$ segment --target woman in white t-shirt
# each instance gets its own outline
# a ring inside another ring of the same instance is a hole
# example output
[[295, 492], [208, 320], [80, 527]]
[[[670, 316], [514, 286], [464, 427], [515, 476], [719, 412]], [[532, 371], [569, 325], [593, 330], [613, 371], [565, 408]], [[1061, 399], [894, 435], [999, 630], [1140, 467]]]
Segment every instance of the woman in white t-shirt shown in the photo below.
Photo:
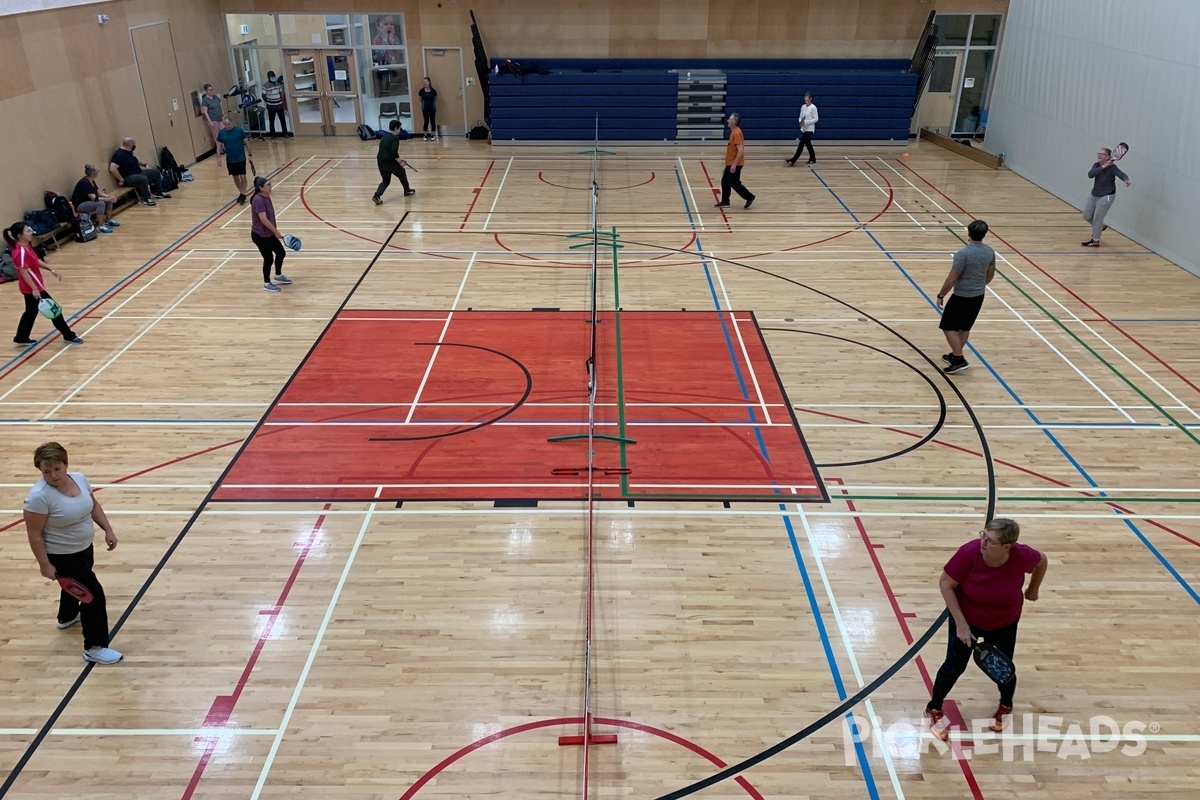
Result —
[[67, 472], [68, 456], [64, 447], [56, 442], [48, 442], [35, 449], [34, 462], [43, 477], [31, 489], [24, 502], [24, 519], [30, 546], [44, 577], [52, 581], [62, 577], [72, 578], [87, 588], [94, 597], [89, 603], [82, 603], [67, 591], [61, 591], [56, 627], [64, 629], [81, 620], [84, 640], [83, 660], [90, 663], [111, 664], [121, 660], [123, 654], [109, 647], [109, 629], [104, 591], [93, 570], [94, 558], [93, 542], [96, 523], [104, 531], [107, 550], [113, 550], [118, 542], [102, 506], [94, 497], [90, 484], [81, 472]]

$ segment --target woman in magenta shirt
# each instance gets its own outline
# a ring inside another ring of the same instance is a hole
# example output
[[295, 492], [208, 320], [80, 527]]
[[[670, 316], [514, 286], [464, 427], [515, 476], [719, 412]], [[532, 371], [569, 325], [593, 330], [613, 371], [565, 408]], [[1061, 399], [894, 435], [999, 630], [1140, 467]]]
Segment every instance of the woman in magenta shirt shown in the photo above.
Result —
[[[43, 267], [60, 281], [62, 276], [39, 258], [32, 246], [33, 229], [23, 222], [18, 222], [3, 231], [4, 240], [11, 247], [11, 256], [18, 272], [18, 288], [24, 299], [24, 311], [19, 321], [13, 342], [21, 347], [36, 344], [30, 337], [38, 312], [38, 303], [43, 298], [52, 298], [46, 288], [41, 272]], [[51, 321], [68, 343], [82, 344], [83, 340], [73, 332], [61, 313]]]
[[[946, 658], [938, 671], [931, 697], [926, 709], [932, 731], [943, 740], [948, 737], [948, 724], [942, 712], [943, 702], [971, 660], [971, 650], [976, 638], [981, 638], [1003, 651], [1010, 659], [1014, 656], [1016, 635], [1024, 600], [1035, 601], [1047, 567], [1047, 557], [1040, 551], [1017, 542], [1020, 531], [1018, 523], [1009, 519], [996, 518], [987, 523], [979, 538], [961, 546], [946, 564], [938, 584], [950, 614], [949, 641]], [[1011, 714], [1016, 682], [1015, 677], [1000, 687], [1000, 700], [990, 730], [1002, 733]], [[1024, 587], [1025, 575], [1031, 574], [1029, 585]]]

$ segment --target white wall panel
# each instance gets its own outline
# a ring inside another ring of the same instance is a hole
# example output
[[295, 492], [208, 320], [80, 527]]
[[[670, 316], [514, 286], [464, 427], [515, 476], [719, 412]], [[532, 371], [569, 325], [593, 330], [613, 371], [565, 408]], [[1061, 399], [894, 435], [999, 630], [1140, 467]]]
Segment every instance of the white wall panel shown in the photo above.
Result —
[[[1085, 202], [1092, 183], [1087, 177], [1096, 149], [1128, 141], [1132, 151], [1119, 165], [1130, 175], [1133, 187], [1118, 186], [1118, 198], [1106, 221], [1115, 229], [1200, 275], [1200, 258], [1197, 232], [1200, 226], [1200, 78], [1200, 2], [1192, 0], [1011, 0], [990, 111], [986, 147], [993, 153], [1003, 152], [1009, 168], [1079, 208]], [[1086, 226], [1081, 219], [1080, 234], [1086, 236]]]

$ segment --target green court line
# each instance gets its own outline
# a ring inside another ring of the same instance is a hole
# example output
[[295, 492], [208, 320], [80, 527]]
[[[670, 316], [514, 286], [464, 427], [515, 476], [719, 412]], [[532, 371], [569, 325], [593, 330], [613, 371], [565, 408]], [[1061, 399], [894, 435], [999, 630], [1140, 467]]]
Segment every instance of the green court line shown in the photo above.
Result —
[[764, 494], [728, 494], [706, 493], [624, 493], [619, 497], [597, 499], [666, 500], [724, 502], [752, 501], [757, 502], [766, 501], [778, 503], [783, 502], [804, 502], [826, 504], [825, 498], [818, 494], [790, 494], [786, 493]]
[[[628, 469], [627, 448], [627, 438], [622, 354], [621, 319], [619, 284], [619, 249], [617, 228], [613, 225], [611, 235], [613, 279], [613, 295], [615, 348], [617, 389], [618, 435], [622, 440], [619, 445], [620, 465], [622, 469]], [[628, 496], [629, 488], [628, 475], [623, 473], [620, 477], [622, 496]]]
[[[1200, 439], [1189, 429], [1173, 417], [1168, 411], [1155, 401], [1117, 368], [1109, 362], [1057, 317], [1043, 306], [998, 267], [996, 273], [1065, 332], [1122, 381], [1151, 405], [1174, 426], [1195, 443], [1200, 446]], [[956, 238], [965, 245], [966, 241], [950, 226], [943, 226]]]

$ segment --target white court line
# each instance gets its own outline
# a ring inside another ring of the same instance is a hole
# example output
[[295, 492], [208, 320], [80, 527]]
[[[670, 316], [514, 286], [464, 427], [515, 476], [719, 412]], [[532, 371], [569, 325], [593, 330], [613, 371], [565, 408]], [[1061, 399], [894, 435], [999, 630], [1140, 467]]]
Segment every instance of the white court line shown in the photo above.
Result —
[[[98, 327], [111, 316], [113, 312], [118, 310], [133, 300], [164, 276], [171, 272], [176, 265], [188, 258], [189, 252], [184, 252], [177, 260], [165, 269], [161, 271], [143, 285], [114, 309], [106, 314], [89, 327], [89, 331]], [[57, 352], [45, 362], [39, 365], [15, 384], [12, 388], [0, 395], [0, 400], [4, 400], [48, 367], [68, 350], [64, 347]]]
[[[402, 402], [391, 403], [290, 402], [277, 404], [277, 407], [318, 407], [347, 408], [363, 407], [370, 408], [402, 408], [411, 404]], [[746, 403], [626, 403], [622, 405], [626, 408], [641, 407], [660, 409], [685, 408], [729, 408], [742, 409], [746, 407]], [[475, 402], [441, 402], [435, 401], [418, 404], [423, 408], [483, 407], [490, 408], [496, 407], [499, 403]], [[521, 407], [562, 408], [587, 408], [591, 405], [586, 402], [527, 402]], [[595, 407], [617, 408], [618, 403], [595, 403]], [[784, 403], [767, 404], [773, 408], [787, 408]], [[920, 406], [920, 408], [937, 409], [937, 405]], [[14, 402], [10, 405], [34, 405], [34, 403], [20, 403]], [[265, 404], [242, 404], [257, 407]], [[122, 403], [110, 403], [114, 405], [131, 405]], [[195, 405], [188, 403], [183, 403], [179, 405]]]
[[491, 220], [493, 213], [498, 202], [504, 185], [514, 161], [515, 156], [510, 156], [507, 166], [499, 184], [492, 204], [485, 219], [481, 230], [486, 232]]
[[[861, 689], [865, 684], [855, 655], [853, 646], [827, 575], [819, 549], [802, 505], [796, 503], [795, 508], [800, 519], [827, 598], [857, 685]], [[889, 776], [897, 796], [897, 800], [904, 800], [905, 796], [891, 756], [891, 748], [885, 746], [881, 750]], [[868, 720], [879, 719], [869, 696], [864, 702]], [[796, 491], [795, 487], [791, 487], [792, 493]], [[856, 718], [855, 725], [861, 724]]]
[[[1035, 493], [1040, 492], [1051, 493], [1058, 492], [1117, 493], [1143, 492], [1180, 493], [1200, 493], [1200, 488], [1157, 488], [1132, 486], [1124, 487], [1096, 487], [1088, 485], [1076, 487], [1069, 486], [997, 487], [998, 493]], [[858, 485], [834, 483], [836, 487], [859, 491], [881, 491], [939, 493], [950, 493], [983, 491], [982, 487], [955, 486], [908, 486], [886, 485]], [[13, 484], [18, 487], [26, 484]]]
[[48, 421], [58, 412], [144, 337], [158, 324], [169, 317], [170, 312], [183, 303], [219, 271], [231, 259], [227, 257], [206, 273], [197, 281], [161, 314], [158, 319], [145, 326], [130, 340], [120, 348], [89, 375], [83, 382], [79, 384], [62, 400], [41, 417], [40, 422]]
[[[848, 156], [844, 156], [845, 160], [849, 163], [881, 192], [886, 196], [889, 194], [887, 189], [880, 185]], [[899, 201], [895, 197], [895, 193], [893, 190], [892, 195], [892, 204], [896, 206], [899, 210], [905, 213], [922, 232], [927, 230], [915, 217], [900, 205]]]
[[[372, 420], [358, 421], [327, 421], [313, 422], [305, 421], [271, 420], [263, 423], [265, 427], [303, 428], [336, 427], [438, 427], [477, 424], [470, 420], [424, 421]], [[751, 421], [747, 419], [721, 423], [701, 421], [659, 422], [646, 422], [626, 421], [626, 427], [656, 428], [700, 428], [721, 429], [745, 427], [766, 428], [794, 428], [791, 422], [772, 423]], [[494, 426], [513, 427], [578, 427], [583, 420], [550, 422], [501, 420], [490, 424]], [[597, 428], [620, 428], [620, 421], [595, 422]], [[898, 427], [894, 426], [875, 426], [846, 423], [837, 426], [829, 425], [819, 427]], [[89, 420], [79, 420], [76, 424], [124, 424], [120, 421], [96, 422]], [[214, 423], [225, 424], [248, 422], [241, 420], [221, 420]], [[24, 420], [2, 424], [27, 424]], [[495, 408], [507, 407], [507, 403], [497, 403]], [[956, 427], [974, 429], [969, 424]], [[741, 408], [754, 407], [751, 402]], [[73, 422], [69, 420], [56, 420], [52, 422]], [[179, 422], [175, 420], [163, 420], [167, 422]], [[142, 423], [139, 419], [133, 423]]]
[[1014, 271], [1072, 318], [1072, 321], [1079, 324], [1160, 390], [1173, 401], [1200, 421], [1200, 413], [1187, 405], [1177, 396], [1151, 375], [1137, 362], [1130, 358], [1120, 349], [1102, 335], [1088, 323], [1081, 319], [1077, 314], [1062, 303], [1011, 261], [1001, 255], [1002, 262]]
[[[778, 509], [766, 511], [714, 508], [695, 510], [669, 509], [653, 509], [660, 501], [648, 501], [645, 508], [627, 508], [626, 501], [642, 499], [621, 497], [596, 502], [620, 504], [620, 508], [608, 510], [599, 505], [595, 509], [596, 515], [619, 516], [673, 517], [770, 516], [779, 517]], [[588, 512], [563, 508], [494, 508], [489, 501], [479, 500], [490, 505], [474, 508], [446, 508], [436, 509], [406, 506], [402, 509], [386, 509], [377, 511], [376, 516], [406, 515], [431, 516], [454, 516], [511, 513], [533, 516], [569, 515], [580, 516]], [[1200, 520], [1200, 514], [1130, 514], [1110, 511], [1106, 513], [1030, 512], [1021, 514], [1022, 519], [1123, 521], [1128, 520], [1174, 520], [1189, 521]], [[220, 502], [205, 509], [205, 514], [233, 517], [265, 516], [270, 517], [313, 516], [313, 508], [268, 509], [261, 506], [284, 504], [279, 501], [235, 501], [250, 508], [232, 508], [232, 502]], [[908, 511], [871, 512], [848, 511], [807, 511], [808, 516], [835, 519], [851, 519], [855, 516], [902, 519], [920, 518], [980, 520], [982, 511], [930, 512]], [[194, 508], [189, 510], [106, 510], [107, 516], [190, 517], [195, 514]], [[319, 512], [325, 515], [362, 517], [362, 509], [331, 510]], [[0, 509], [0, 513], [21, 516], [23, 509]], [[350, 505], [361, 504], [364, 500], [335, 500], [331, 502]], [[558, 500], [552, 498], [546, 502], [574, 502], [570, 498]], [[323, 507], [325, 500], [313, 500], [311, 505]], [[587, 484], [569, 485], [573, 488], [585, 488]], [[288, 500], [287, 505], [298, 506], [297, 502]], [[539, 488], [522, 484], [517, 488]], [[619, 488], [616, 483], [605, 488]], [[750, 505], [764, 505], [760, 500]], [[437, 488], [446, 488], [444, 484], [437, 484]], [[302, 485], [287, 488], [307, 488]]]
[[701, 206], [697, 201], [681, 155], [678, 159], [680, 175], [686, 187], [691, 203], [695, 210], [695, 220], [693, 230], [697, 227], [702, 231], [707, 230], [702, 218], [700, 210]]
[[[447, 315], [427, 364], [426, 369], [418, 386], [403, 422], [406, 425], [411, 424], [422, 394], [433, 368], [448, 329], [464, 290], [475, 261], [475, 255], [473, 254], [467, 265], [459, 287], [451, 305], [450, 311]], [[307, 425], [312, 423], [303, 423]]]
[[1025, 319], [1021, 313], [1013, 306], [994, 288], [987, 286], [987, 291], [1006, 307], [1013, 316], [1025, 323], [1027, 328], [1059, 357], [1104, 399], [1130, 422], [1136, 422], [1135, 418], [1126, 411], [1077, 366], [1067, 355], [1060, 350], [1044, 335]]
[[[291, 698], [281, 721], [251, 796], [251, 800], [257, 800], [262, 791], [273, 763], [298, 702], [308, 676], [316, 657], [364, 538], [368, 527], [376, 510], [377, 504], [373, 503], [368, 509], [328, 605], [325, 615], [316, 633], [306, 661], [298, 679]], [[376, 497], [381, 493], [377, 490]]]
[[[1172, 400], [1200, 421], [1200, 413], [1190, 407], [1153, 377], [1138, 363], [1132, 359], [1064, 304], [1039, 283], [1033, 279], [1011, 261], [1003, 253], [998, 252], [999, 259], [1050, 301], [1059, 307], [1065, 315], [1069, 315], [1071, 321], [1079, 324], [1128, 364], [1162, 391]], [[945, 209], [889, 163], [879, 158], [882, 163], [903, 179], [945, 213]], [[962, 223], [951, 215], [957, 225]], [[1047, 320], [1057, 325], [1053, 320]]]
[[[211, 738], [234, 737], [275, 736], [281, 732], [277, 729], [204, 728], [190, 729], [134, 729], [112, 728], [53, 728], [48, 732], [48, 736], [76, 736], [87, 737], [116, 736], [139, 737], [158, 737], [179, 736], [191, 738], [198, 737]], [[40, 729], [0, 728], [0, 736], [36, 735]]]
[[[757, 400], [757, 404], [764, 414], [766, 426], [772, 425], [769, 407], [764, 398], [754, 365], [751, 361], [742, 333], [738, 318], [734, 315], [732, 302], [728, 295], [719, 267], [717, 258], [714, 251], [709, 258], [704, 259], [710, 262], [719, 287], [729, 313], [744, 361], [752, 383]], [[718, 311], [720, 311], [720, 302], [718, 301]], [[752, 320], [744, 320], [752, 323]]]
[[[299, 164], [293, 165], [290, 172], [277, 178], [271, 178], [273, 188], [284, 184], [289, 178], [293, 177], [310, 164], [317, 157], [311, 156]], [[225, 223], [220, 226], [221, 230], [228, 228], [238, 220], [242, 214], [251, 210], [251, 205], [249, 199], [245, 205], [240, 207], [238, 211], [229, 218]], [[299, 194], [296, 195], [298, 200]]]

